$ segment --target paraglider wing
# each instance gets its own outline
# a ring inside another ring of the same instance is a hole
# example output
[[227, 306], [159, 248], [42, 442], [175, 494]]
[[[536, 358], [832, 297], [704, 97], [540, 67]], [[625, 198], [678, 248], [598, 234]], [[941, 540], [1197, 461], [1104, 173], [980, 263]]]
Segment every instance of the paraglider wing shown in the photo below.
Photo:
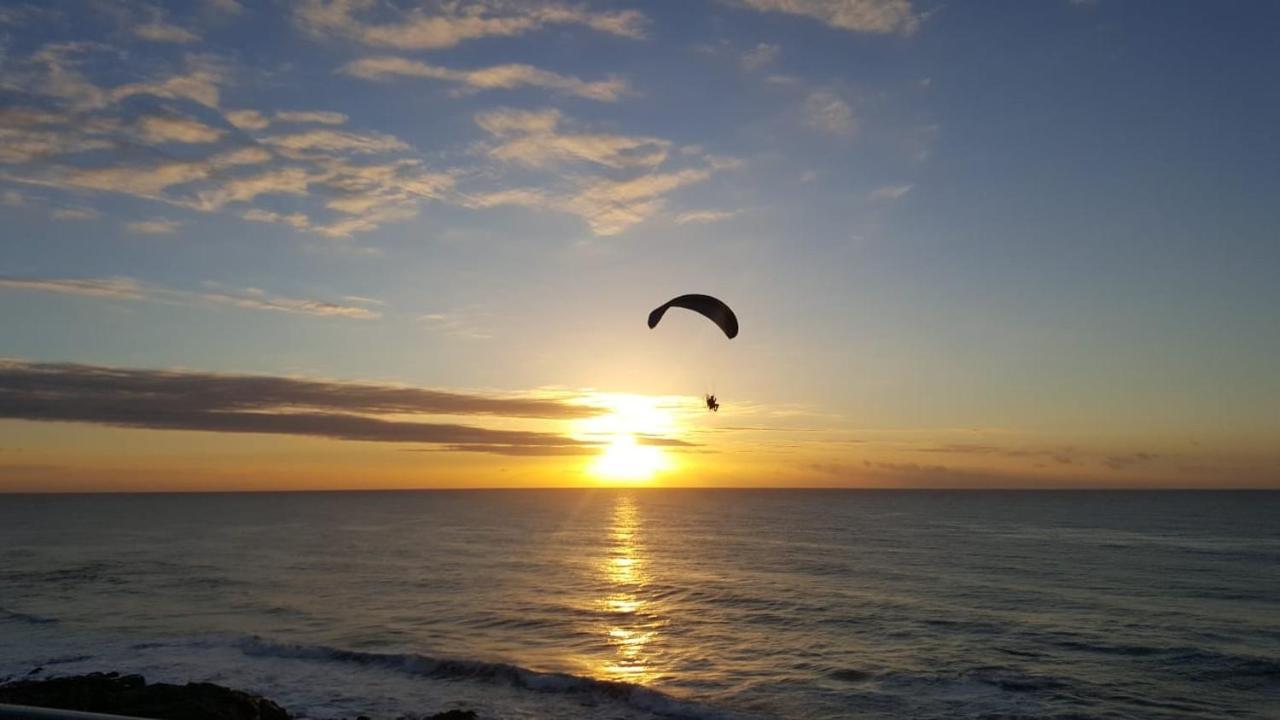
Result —
[[733, 311], [724, 303], [718, 299], [711, 296], [699, 294], [686, 294], [673, 299], [653, 310], [648, 317], [648, 325], [651, 329], [657, 326], [668, 309], [672, 307], [679, 307], [694, 311], [706, 317], [718, 325], [728, 338], [733, 339], [738, 333], [738, 321]]

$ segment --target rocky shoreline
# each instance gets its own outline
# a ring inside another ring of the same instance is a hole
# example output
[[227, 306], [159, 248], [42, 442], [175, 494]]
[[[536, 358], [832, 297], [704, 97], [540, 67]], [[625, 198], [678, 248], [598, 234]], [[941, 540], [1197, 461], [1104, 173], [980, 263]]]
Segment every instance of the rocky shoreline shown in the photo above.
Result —
[[[0, 703], [133, 716], [155, 720], [293, 720], [293, 715], [268, 698], [211, 683], [188, 683], [184, 685], [161, 683], [146, 684], [144, 676], [111, 672], [33, 680], [19, 679], [0, 683]], [[396, 720], [477, 720], [475, 711], [455, 709], [437, 713], [403, 717]], [[349, 720], [370, 720], [365, 715]]]

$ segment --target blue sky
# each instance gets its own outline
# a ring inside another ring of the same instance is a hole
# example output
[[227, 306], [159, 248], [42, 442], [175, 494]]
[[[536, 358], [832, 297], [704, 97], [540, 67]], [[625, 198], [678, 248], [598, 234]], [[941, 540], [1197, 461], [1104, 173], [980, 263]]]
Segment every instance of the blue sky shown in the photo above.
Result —
[[[729, 0], [649, 3], [269, 2], [8, 2], [0, 12], [0, 217], [0, 332], [14, 361], [324, 378], [492, 393], [602, 392], [694, 398], [713, 386], [754, 435], [697, 423], [707, 450], [763, 448], [755, 463], [780, 478], [798, 452], [816, 473], [966, 483], [978, 474], [1005, 483], [1274, 484], [1280, 481], [1277, 357], [1280, 352], [1278, 175], [1276, 9], [1272, 4], [1055, 0], [942, 4], [904, 0]], [[653, 305], [690, 290], [723, 296], [742, 317], [743, 335], [726, 345], [689, 317], [651, 334], [640, 323]], [[49, 426], [12, 410], [10, 452], [49, 453], [108, 423]], [[1044, 469], [1036, 458], [1071, 451], [1075, 461]]]

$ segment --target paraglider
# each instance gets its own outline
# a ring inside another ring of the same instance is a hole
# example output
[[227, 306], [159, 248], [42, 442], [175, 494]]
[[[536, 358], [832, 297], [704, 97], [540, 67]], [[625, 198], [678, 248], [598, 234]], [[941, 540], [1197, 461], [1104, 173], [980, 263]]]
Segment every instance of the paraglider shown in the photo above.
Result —
[[738, 333], [738, 322], [735, 314], [724, 302], [711, 296], [698, 294], [685, 294], [673, 299], [653, 310], [648, 317], [648, 328], [655, 328], [669, 308], [676, 307], [688, 309], [703, 315], [719, 326], [728, 338], [733, 339]]
[[[687, 294], [676, 297], [653, 310], [648, 316], [648, 327], [652, 329], [658, 325], [668, 309], [675, 307], [687, 309], [703, 315], [717, 325], [730, 340], [736, 337], [739, 330], [737, 316], [723, 301], [711, 296], [699, 294]], [[707, 393], [704, 398], [708, 411], [718, 412], [720, 405], [714, 393]]]

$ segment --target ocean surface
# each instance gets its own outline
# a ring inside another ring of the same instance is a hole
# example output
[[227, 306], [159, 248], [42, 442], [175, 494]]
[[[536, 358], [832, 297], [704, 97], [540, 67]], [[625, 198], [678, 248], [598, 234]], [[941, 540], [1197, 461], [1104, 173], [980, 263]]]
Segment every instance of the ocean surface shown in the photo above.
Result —
[[0, 677], [63, 675], [112, 670], [143, 673], [151, 681], [211, 681], [263, 693], [305, 718], [418, 715], [456, 707], [475, 708], [483, 718], [1280, 718], [1280, 492], [948, 492], [601, 490], [172, 495], [0, 496]]

